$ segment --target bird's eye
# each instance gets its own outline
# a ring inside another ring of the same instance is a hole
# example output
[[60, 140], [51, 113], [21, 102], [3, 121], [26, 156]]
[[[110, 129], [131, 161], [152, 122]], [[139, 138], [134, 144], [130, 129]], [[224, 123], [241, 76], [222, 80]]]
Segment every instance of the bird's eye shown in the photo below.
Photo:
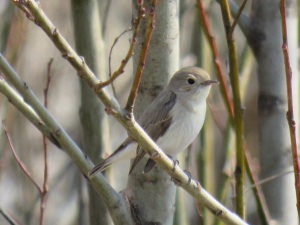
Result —
[[193, 85], [195, 82], [195, 80], [191, 78], [190, 78], [187, 80], [190, 85]]

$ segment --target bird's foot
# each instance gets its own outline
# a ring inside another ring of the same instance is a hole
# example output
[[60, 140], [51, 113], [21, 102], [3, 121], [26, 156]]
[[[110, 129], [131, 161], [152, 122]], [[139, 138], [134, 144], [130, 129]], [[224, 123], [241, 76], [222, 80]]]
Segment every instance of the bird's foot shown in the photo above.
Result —
[[174, 178], [171, 178], [171, 181], [177, 186], [181, 186], [181, 181], [178, 180]]
[[188, 181], [187, 185], [189, 185], [191, 182], [191, 174], [189, 170], [184, 170], [184, 171], [188, 177], [189, 178]]
[[174, 164], [172, 171], [172, 173], [175, 173], [176, 167], [178, 164], [179, 166], [179, 161], [175, 158], [169, 155], [167, 155], [173, 162], [173, 166]]

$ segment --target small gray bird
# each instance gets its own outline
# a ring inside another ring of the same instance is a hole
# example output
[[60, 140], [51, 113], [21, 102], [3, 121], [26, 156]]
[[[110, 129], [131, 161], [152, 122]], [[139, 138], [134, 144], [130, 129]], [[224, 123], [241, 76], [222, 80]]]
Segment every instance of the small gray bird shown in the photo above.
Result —
[[[206, 108], [206, 101], [211, 85], [219, 82], [211, 80], [207, 72], [200, 68], [194, 67], [186, 67], [176, 72], [171, 79], [166, 89], [160, 93], [157, 97], [143, 113], [138, 121], [140, 125], [158, 146], [170, 157], [176, 156], [180, 152], [187, 148], [197, 136], [201, 129], [205, 118]], [[118, 161], [125, 159], [135, 158], [129, 173], [133, 170], [139, 161], [144, 157], [146, 153], [132, 138], [128, 137], [111, 155], [93, 168], [88, 175], [91, 178], [97, 173], [104, 170], [112, 164]], [[155, 165], [155, 161], [149, 158], [144, 170], [145, 173], [149, 172]]]

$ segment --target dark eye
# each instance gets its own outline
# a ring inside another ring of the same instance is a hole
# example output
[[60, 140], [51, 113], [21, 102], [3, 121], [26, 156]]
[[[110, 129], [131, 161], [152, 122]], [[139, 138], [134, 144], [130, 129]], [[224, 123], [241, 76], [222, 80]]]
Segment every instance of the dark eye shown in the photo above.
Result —
[[190, 78], [187, 80], [190, 85], [193, 85], [195, 82], [195, 80], [191, 78]]

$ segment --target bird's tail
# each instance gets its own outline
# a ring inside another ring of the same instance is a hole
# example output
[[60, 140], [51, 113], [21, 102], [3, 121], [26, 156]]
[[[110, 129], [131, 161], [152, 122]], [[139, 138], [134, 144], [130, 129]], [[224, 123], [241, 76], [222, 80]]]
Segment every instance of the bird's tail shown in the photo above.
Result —
[[110, 159], [110, 157], [104, 160], [100, 163], [96, 165], [93, 169], [88, 172], [88, 177], [91, 178], [95, 176], [98, 172], [101, 172], [110, 166], [112, 163]]
[[129, 144], [125, 142], [119, 146], [110, 156], [101, 162], [97, 165], [91, 170], [88, 173], [88, 177], [89, 179], [95, 176], [97, 173], [102, 171], [106, 169], [115, 162], [120, 161], [126, 153], [125, 149], [128, 145]]

